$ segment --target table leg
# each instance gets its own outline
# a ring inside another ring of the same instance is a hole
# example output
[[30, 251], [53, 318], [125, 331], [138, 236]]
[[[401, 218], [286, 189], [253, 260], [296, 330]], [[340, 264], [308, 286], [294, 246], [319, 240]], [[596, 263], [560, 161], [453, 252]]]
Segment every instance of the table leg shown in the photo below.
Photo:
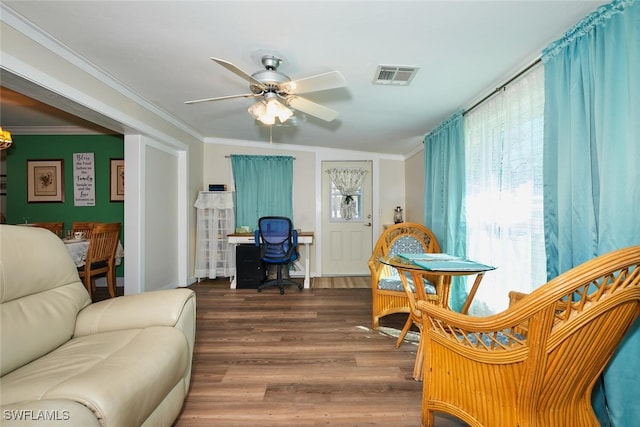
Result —
[[482, 279], [484, 275], [484, 273], [479, 273], [477, 276], [466, 300], [461, 311], [462, 314], [467, 314], [468, 310], [469, 309], [476, 292]]
[[424, 347], [424, 341], [422, 338], [423, 332], [423, 328], [418, 324], [420, 331], [420, 339], [417, 350], [416, 355], [416, 360], [414, 366], [414, 373], [413, 371], [414, 380], [419, 381], [423, 381]]
[[405, 324], [398, 337], [396, 344], [396, 348], [400, 347], [406, 335], [411, 327], [413, 323], [413, 319], [411, 315], [410, 313]]
[[304, 243], [305, 249], [305, 269], [304, 288], [309, 290], [310, 286], [310, 268], [309, 264], [310, 254], [310, 244]]
[[[230, 281], [231, 279], [230, 289], [236, 289], [237, 282], [236, 281], [237, 272], [236, 271], [236, 266], [234, 265], [231, 269], [231, 274]], [[237, 245], [233, 243], [229, 243], [230, 249], [234, 255], [233, 258], [235, 261], [236, 246]]]
[[[406, 280], [405, 273], [399, 270], [405, 291], [409, 300], [410, 310], [409, 316], [401, 334], [403, 338], [410, 328], [411, 324], [416, 324], [419, 330], [419, 338], [414, 367], [413, 376], [416, 381], [421, 381], [423, 376], [422, 374], [423, 358], [423, 329], [422, 324], [423, 320], [421, 311], [417, 309], [414, 296]], [[417, 299], [426, 301], [427, 297], [424, 290], [422, 272], [413, 270], [411, 275]], [[395, 345], [397, 349], [401, 343], [400, 338]]]
[[438, 283], [436, 287], [436, 294], [438, 297], [440, 306], [445, 309], [449, 309], [449, 293], [451, 282], [445, 287], [444, 283], [445, 277], [444, 275], [438, 275]]

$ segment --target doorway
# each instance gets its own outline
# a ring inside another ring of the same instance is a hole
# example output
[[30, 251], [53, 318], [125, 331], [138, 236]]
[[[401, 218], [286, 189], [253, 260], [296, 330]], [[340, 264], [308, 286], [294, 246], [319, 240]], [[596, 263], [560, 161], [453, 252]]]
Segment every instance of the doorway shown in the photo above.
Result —
[[[322, 272], [323, 276], [350, 275], [369, 275], [367, 262], [371, 254], [372, 246], [372, 161], [323, 161], [321, 170], [322, 178]], [[347, 171], [355, 171], [361, 178], [361, 184], [356, 186], [349, 195], [345, 195], [339, 188], [343, 183], [336, 184], [328, 172], [332, 169], [342, 172]]]

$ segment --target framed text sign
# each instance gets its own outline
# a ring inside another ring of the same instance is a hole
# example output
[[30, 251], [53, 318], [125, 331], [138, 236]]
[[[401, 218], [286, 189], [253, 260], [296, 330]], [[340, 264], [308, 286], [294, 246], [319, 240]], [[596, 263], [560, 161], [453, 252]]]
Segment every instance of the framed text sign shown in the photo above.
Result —
[[74, 181], [74, 206], [95, 206], [95, 182], [94, 159], [94, 153], [73, 153], [74, 167], [73, 173]]
[[64, 202], [63, 169], [64, 160], [60, 159], [52, 160], [27, 160], [27, 203], [48, 202]]

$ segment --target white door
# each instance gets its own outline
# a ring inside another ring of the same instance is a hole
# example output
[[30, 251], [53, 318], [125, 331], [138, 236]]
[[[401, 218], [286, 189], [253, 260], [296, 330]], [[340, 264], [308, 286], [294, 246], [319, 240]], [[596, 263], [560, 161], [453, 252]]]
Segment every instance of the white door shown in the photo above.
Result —
[[[367, 263], [372, 251], [372, 179], [371, 175], [372, 167], [370, 161], [322, 161], [322, 276], [341, 275], [369, 275]], [[345, 169], [361, 169], [366, 171], [361, 187], [351, 199], [353, 206], [351, 218], [347, 218], [340, 206], [344, 200], [340, 191], [332, 181], [327, 171], [332, 168]]]

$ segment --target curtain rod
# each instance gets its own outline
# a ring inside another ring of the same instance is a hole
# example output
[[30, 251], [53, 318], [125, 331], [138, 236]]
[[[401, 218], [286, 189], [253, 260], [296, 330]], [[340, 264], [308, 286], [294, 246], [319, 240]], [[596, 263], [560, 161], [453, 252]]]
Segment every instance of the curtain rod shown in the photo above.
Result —
[[[225, 158], [229, 158], [232, 156], [229, 155], [225, 155]], [[294, 157], [291, 158], [294, 160], [296, 160], [296, 158]], [[264, 156], [269, 156], [267, 155], [266, 155]]]
[[470, 112], [500, 91], [504, 90], [508, 85], [527, 72], [535, 66], [540, 63], [542, 59], [539, 58], [525, 68], [496, 89], [492, 92], [483, 98], [468, 109], [462, 113], [463, 116]]

